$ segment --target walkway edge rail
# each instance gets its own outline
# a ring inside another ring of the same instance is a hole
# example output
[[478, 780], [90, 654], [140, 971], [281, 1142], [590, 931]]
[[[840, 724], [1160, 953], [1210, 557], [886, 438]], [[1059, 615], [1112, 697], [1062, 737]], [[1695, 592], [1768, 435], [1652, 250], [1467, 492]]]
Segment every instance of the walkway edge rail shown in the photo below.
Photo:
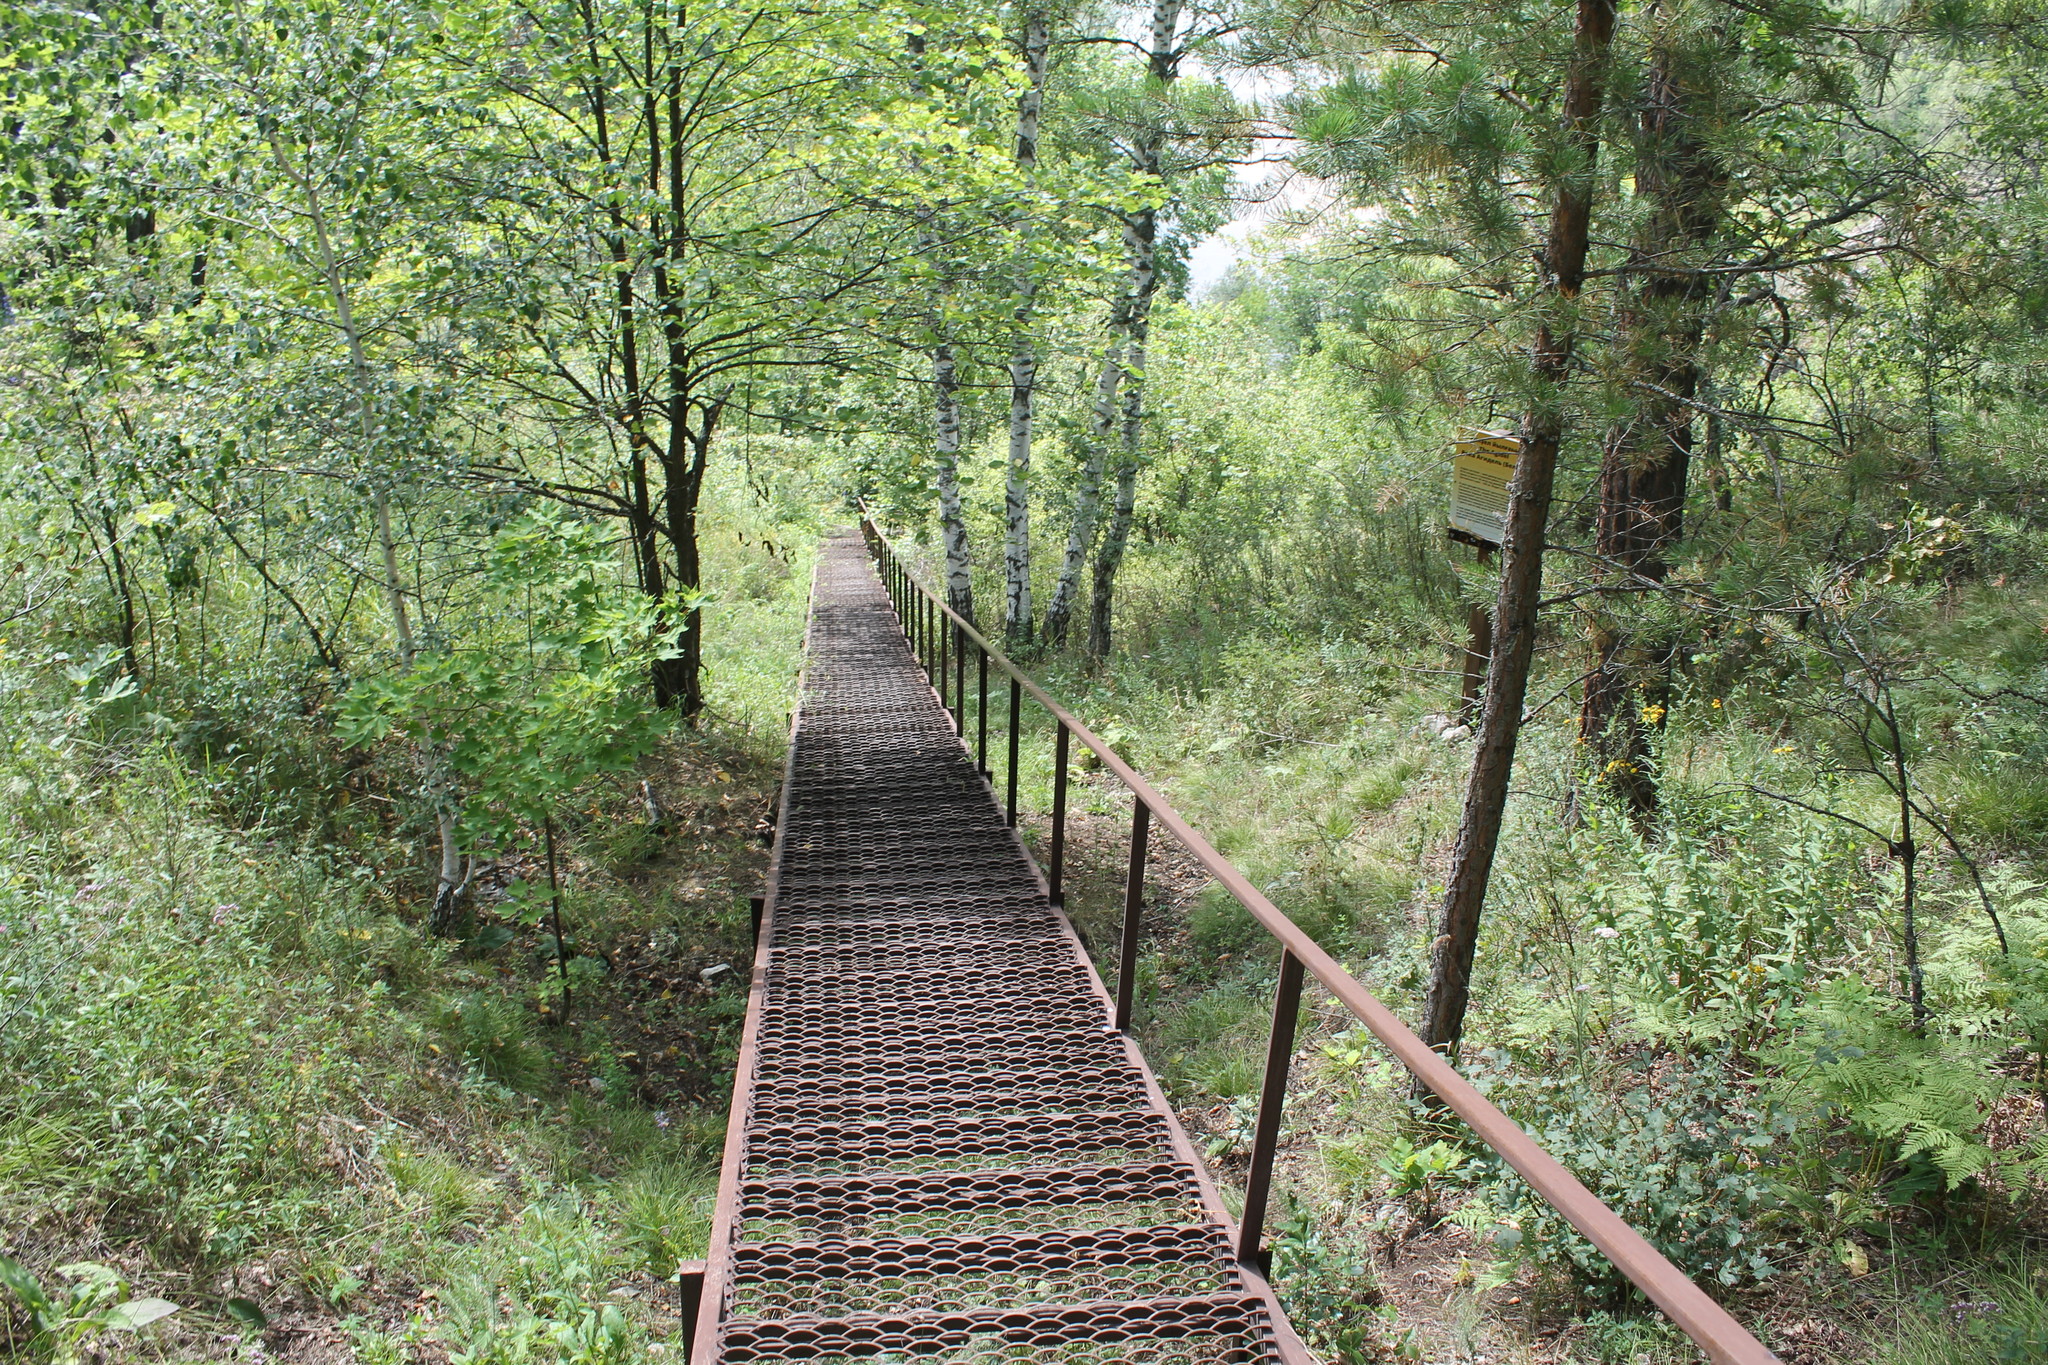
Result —
[[1721, 1306], [1479, 1092], [1223, 857], [1136, 771], [918, 578], [864, 509], [861, 529], [897, 608], [906, 637], [971, 755], [977, 753], [967, 727], [967, 651], [975, 650], [979, 685], [978, 765], [988, 777], [987, 732], [988, 664], [1010, 678], [1007, 816], [1017, 823], [1016, 764], [1020, 697], [1029, 694], [1057, 723], [1053, 820], [1046, 875], [1054, 902], [1060, 902], [1069, 742], [1076, 739], [1125, 785], [1134, 797], [1132, 841], [1117, 995], [1117, 1028], [1128, 1033], [1132, 1008], [1147, 825], [1161, 826], [1281, 944], [1283, 953], [1240, 1234], [1239, 1259], [1263, 1269], [1260, 1244], [1304, 971], [1315, 978], [1415, 1076], [1680, 1328], [1717, 1365], [1779, 1365], [1778, 1358]]

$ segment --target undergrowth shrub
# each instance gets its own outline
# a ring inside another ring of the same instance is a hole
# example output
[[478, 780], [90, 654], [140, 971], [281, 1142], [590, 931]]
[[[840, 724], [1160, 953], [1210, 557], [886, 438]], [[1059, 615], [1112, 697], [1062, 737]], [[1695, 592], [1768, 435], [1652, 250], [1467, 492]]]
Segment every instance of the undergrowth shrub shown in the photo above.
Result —
[[1859, 865], [1857, 844], [1842, 824], [1792, 812], [1750, 796], [1675, 799], [1658, 829], [1648, 833], [1617, 813], [1597, 808], [1550, 861], [1518, 865], [1507, 880], [1525, 896], [1564, 894], [1587, 978], [1624, 991], [1617, 1004], [1634, 1027], [1650, 1037], [1693, 1046], [1747, 1048], [1755, 1043], [1783, 1010], [1799, 1006], [1845, 933], [1853, 933], [1871, 884]]
[[[1724, 1079], [1710, 1062], [1671, 1062], [1656, 1070], [1646, 1064], [1594, 1079], [1574, 1068], [1533, 1073], [1506, 1065], [1497, 1053], [1473, 1057], [1472, 1073], [1500, 1106], [1595, 1194], [1691, 1277], [1733, 1287], [1768, 1278], [1791, 1248], [1771, 1217], [1780, 1205], [1767, 1160], [1795, 1128], [1791, 1115]], [[1491, 1151], [1483, 1151], [1463, 1167], [1477, 1195], [1454, 1216], [1506, 1257], [1568, 1267], [1592, 1291], [1617, 1304], [1629, 1295], [1629, 1281]]]
[[439, 1333], [452, 1365], [523, 1365], [553, 1361], [563, 1365], [611, 1365], [645, 1356], [645, 1329], [605, 1298], [615, 1280], [633, 1269], [625, 1252], [608, 1238], [587, 1198], [573, 1191], [554, 1191], [543, 1196], [461, 1253], [450, 1270], [442, 1299], [446, 1314]]
[[1390, 1358], [1397, 1360], [1422, 1358], [1413, 1329], [1398, 1331], [1393, 1326], [1396, 1313], [1382, 1302], [1379, 1269], [1370, 1255], [1334, 1239], [1305, 1207], [1290, 1199], [1290, 1206], [1272, 1242], [1272, 1282], [1293, 1327], [1310, 1346], [1335, 1365], [1361, 1365]]

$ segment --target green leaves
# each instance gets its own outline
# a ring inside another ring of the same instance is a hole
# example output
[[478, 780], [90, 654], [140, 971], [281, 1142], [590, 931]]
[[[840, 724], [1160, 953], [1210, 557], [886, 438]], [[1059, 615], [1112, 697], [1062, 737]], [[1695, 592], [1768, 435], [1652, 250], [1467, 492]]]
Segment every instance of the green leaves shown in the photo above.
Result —
[[17, 1262], [4, 1256], [0, 1256], [0, 1286], [10, 1290], [40, 1325], [55, 1313], [55, 1305], [32, 1275]]
[[0, 1255], [0, 1288], [5, 1288], [27, 1309], [38, 1336], [58, 1365], [75, 1365], [93, 1339], [109, 1331], [135, 1332], [180, 1310], [177, 1305], [159, 1298], [121, 1299], [127, 1286], [116, 1270], [97, 1262], [78, 1262], [58, 1267], [56, 1273], [71, 1282], [62, 1292], [50, 1293], [19, 1263]]
[[1871, 1159], [1879, 1172], [1898, 1164], [1892, 1197], [1902, 1204], [1931, 1188], [1950, 1190], [2001, 1161], [1982, 1136], [1992, 1106], [2010, 1085], [1994, 1068], [1999, 1049], [1995, 1042], [1938, 1031], [1914, 1031], [1905, 1003], [1872, 990], [1866, 982], [1851, 976], [1827, 983], [1800, 1014], [1798, 1032], [1776, 1053], [1784, 1098], [1839, 1117], [1871, 1145]]
[[649, 751], [672, 720], [641, 697], [641, 681], [650, 662], [669, 655], [684, 614], [708, 600], [699, 592], [660, 605], [618, 589], [603, 530], [551, 508], [524, 514], [496, 535], [482, 575], [491, 595], [477, 607], [487, 615], [516, 614], [529, 634], [490, 647], [422, 652], [409, 666], [355, 681], [340, 705], [336, 732], [349, 744], [371, 744], [396, 736], [443, 753], [467, 795], [461, 806], [462, 838], [471, 847], [513, 839], [544, 822], [559, 802], [596, 776], [628, 767]]
[[177, 1305], [159, 1298], [148, 1298], [123, 1302], [107, 1310], [105, 1316], [106, 1326], [113, 1330], [134, 1331], [179, 1311]]

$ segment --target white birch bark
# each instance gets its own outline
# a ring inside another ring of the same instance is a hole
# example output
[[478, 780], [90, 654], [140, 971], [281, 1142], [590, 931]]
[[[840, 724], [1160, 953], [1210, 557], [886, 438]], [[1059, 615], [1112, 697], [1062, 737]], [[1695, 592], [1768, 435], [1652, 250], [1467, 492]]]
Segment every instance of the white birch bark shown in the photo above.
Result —
[[[1030, 484], [1037, 364], [1031, 327], [1036, 284], [1027, 246], [1019, 245], [1015, 265], [1013, 323], [1015, 339], [1008, 367], [1011, 384], [1008, 454], [1005, 487], [1005, 636], [1014, 643], [1030, 643], [1034, 633], [1031, 581]], [[1028, 178], [1034, 170], [1050, 44], [1050, 20], [1045, 8], [1034, 8], [1025, 16], [1021, 42], [1028, 80], [1018, 104], [1016, 163]]]
[[[1115, 471], [1115, 492], [1110, 517], [1093, 565], [1087, 654], [1092, 662], [1102, 660], [1110, 649], [1114, 588], [1134, 520], [1136, 483], [1142, 459], [1143, 401], [1150, 308], [1157, 286], [1157, 208], [1147, 207], [1127, 217], [1124, 237], [1131, 257], [1127, 356], [1122, 395], [1122, 447]], [[1185, 0], [1155, 0], [1150, 27], [1148, 73], [1163, 96], [1178, 77], [1180, 54], [1175, 44]], [[1158, 122], [1142, 129], [1132, 150], [1139, 169], [1155, 176], [1163, 175], [1164, 129]]]
[[[1121, 449], [1115, 471], [1115, 490], [1111, 512], [1093, 567], [1087, 653], [1092, 662], [1105, 658], [1110, 648], [1115, 577], [1119, 571], [1134, 520], [1136, 486], [1142, 446], [1143, 369], [1146, 362], [1145, 325], [1134, 308], [1133, 336], [1122, 400]], [[1149, 287], [1144, 301], [1149, 311]]]
[[1076, 488], [1065, 549], [1055, 587], [1044, 616], [1042, 635], [1048, 646], [1064, 645], [1099, 515], [1102, 483], [1109, 447], [1115, 436], [1118, 388], [1123, 377], [1123, 333], [1128, 321], [1124, 299], [1118, 302], [1098, 373], [1087, 445]]
[[943, 342], [932, 351], [934, 402], [935, 479], [939, 499], [948, 604], [968, 621], [974, 621], [971, 564], [958, 470], [962, 423], [957, 383], [957, 364], [952, 345]]

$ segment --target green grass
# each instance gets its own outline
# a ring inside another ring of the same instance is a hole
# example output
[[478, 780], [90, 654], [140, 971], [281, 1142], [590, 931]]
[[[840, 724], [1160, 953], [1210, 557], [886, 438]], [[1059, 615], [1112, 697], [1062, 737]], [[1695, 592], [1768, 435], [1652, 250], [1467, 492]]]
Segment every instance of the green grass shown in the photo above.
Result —
[[562, 1090], [562, 1036], [536, 1026], [531, 1002], [395, 918], [372, 882], [345, 874], [324, 855], [221, 828], [195, 808], [173, 759], [147, 759], [120, 771], [79, 814], [68, 842], [94, 853], [80, 865], [17, 869], [6, 935], [44, 948], [12, 959], [1, 981], [0, 1217], [9, 1253], [45, 1275], [59, 1260], [145, 1258], [163, 1269], [138, 1273], [136, 1286], [187, 1308], [155, 1332], [193, 1352], [226, 1319], [202, 1283], [256, 1257], [282, 1277], [277, 1287], [337, 1314], [389, 1315], [380, 1285], [437, 1284], [447, 1318], [425, 1316], [416, 1330], [460, 1344], [545, 1333], [601, 1302], [618, 1282], [670, 1275], [677, 1260], [701, 1254], [713, 1184], [712, 1143], [696, 1124]]
[[[632, 777], [590, 791], [558, 820], [579, 999], [573, 1028], [547, 1024], [540, 941], [498, 910], [495, 887], [537, 869], [521, 849], [505, 849], [473, 917], [490, 935], [451, 945], [422, 932], [421, 829], [385, 817], [406, 807], [346, 771], [317, 717], [247, 707], [189, 726], [119, 717], [94, 748], [72, 732], [0, 752], [0, 812], [11, 835], [0, 857], [0, 1251], [49, 1282], [57, 1266], [91, 1258], [120, 1266], [139, 1294], [182, 1305], [139, 1343], [142, 1355], [195, 1360], [232, 1357], [245, 1331], [224, 1308], [229, 1292], [344, 1334], [362, 1363], [445, 1358], [468, 1365], [638, 1358], [677, 1262], [704, 1254], [710, 1215], [743, 992], [664, 991], [608, 962], [690, 981], [703, 961], [739, 960], [763, 852], [753, 829], [777, 772], [808, 586], [809, 543], [747, 522], [744, 545], [716, 508], [707, 521], [707, 572], [728, 587], [710, 618], [712, 718], [650, 759], [650, 772], [679, 827], [657, 840], [641, 819]], [[0, 705], [11, 734], [30, 734], [34, 682], [8, 673]], [[171, 682], [152, 704], [178, 704]]]
[[1889, 1323], [1880, 1322], [1872, 1334], [1878, 1347], [1872, 1365], [1960, 1365], [1983, 1361], [1988, 1365], [2048, 1360], [2048, 1273], [2028, 1259], [1968, 1270], [1937, 1289], [1927, 1288], [1903, 1297]]

